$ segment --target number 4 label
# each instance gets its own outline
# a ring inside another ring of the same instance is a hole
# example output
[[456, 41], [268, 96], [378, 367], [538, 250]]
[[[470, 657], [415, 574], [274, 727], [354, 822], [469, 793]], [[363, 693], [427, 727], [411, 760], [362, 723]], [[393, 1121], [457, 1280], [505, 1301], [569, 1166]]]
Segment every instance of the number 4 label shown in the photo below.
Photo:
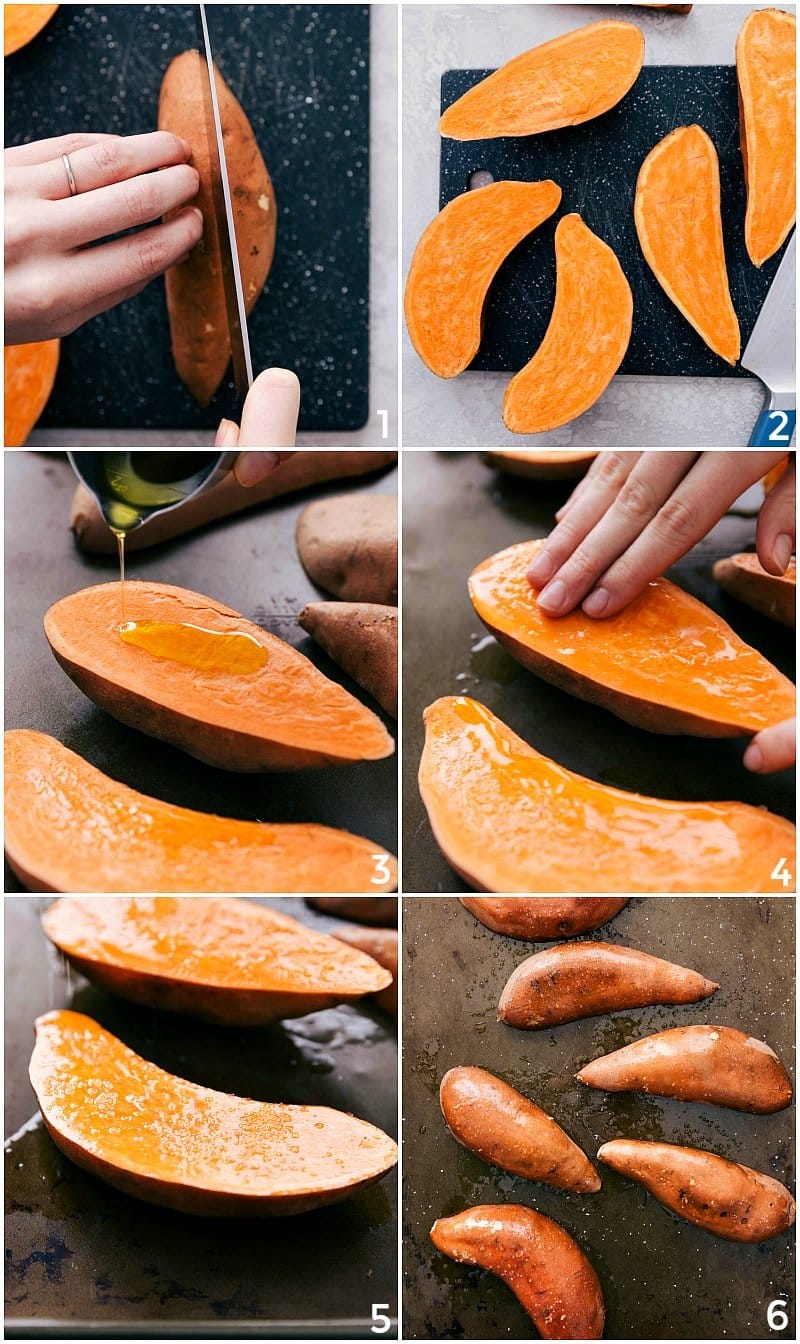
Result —
[[771, 874], [771, 880], [781, 882], [784, 887], [788, 887], [793, 879], [793, 875], [790, 869], [786, 868], [786, 858], [782, 857], [778, 861]]
[[385, 1314], [389, 1309], [389, 1304], [372, 1303], [372, 1321], [371, 1332], [380, 1335], [387, 1333], [390, 1328], [391, 1323], [389, 1317]]

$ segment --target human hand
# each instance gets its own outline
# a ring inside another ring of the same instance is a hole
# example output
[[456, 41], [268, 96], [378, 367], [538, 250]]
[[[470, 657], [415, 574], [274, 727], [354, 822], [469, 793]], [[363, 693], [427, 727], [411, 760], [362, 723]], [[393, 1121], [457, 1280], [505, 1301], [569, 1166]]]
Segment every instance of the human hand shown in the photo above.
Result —
[[[298, 378], [292, 371], [280, 368], [270, 368], [262, 372], [255, 380], [247, 395], [243, 409], [241, 427], [226, 418], [221, 422], [215, 438], [215, 447], [244, 447], [250, 445], [271, 445], [276, 448], [295, 443], [300, 400], [300, 386]], [[241, 485], [248, 486], [255, 485], [292, 453], [256, 452], [240, 454], [234, 465], [234, 472]]]
[[[585, 477], [556, 516], [558, 523], [528, 571], [529, 580], [538, 593], [538, 603], [548, 616], [563, 616], [580, 604], [587, 615], [600, 618], [617, 614], [653, 580], [711, 530], [738, 496], [786, 456], [779, 452], [708, 452], [659, 451], [639, 453], [606, 452], [599, 455]], [[794, 460], [764, 502], [757, 526], [757, 549], [762, 566], [774, 575], [785, 572], [794, 546]]]
[[743, 762], [748, 770], [758, 773], [768, 773], [790, 767], [796, 762], [796, 719], [790, 719], [764, 729], [753, 738], [744, 753]]
[[[5, 150], [5, 340], [9, 345], [65, 336], [93, 316], [137, 294], [150, 281], [185, 256], [200, 239], [203, 219], [198, 208], [187, 205], [197, 193], [200, 175], [188, 162], [191, 146], [170, 132], [160, 131], [130, 137], [95, 134], [77, 134], [35, 142]], [[148, 224], [135, 234], [89, 247], [110, 234]], [[77, 192], [73, 195], [62, 155], [67, 155]], [[151, 223], [174, 209], [180, 212], [167, 222]]]

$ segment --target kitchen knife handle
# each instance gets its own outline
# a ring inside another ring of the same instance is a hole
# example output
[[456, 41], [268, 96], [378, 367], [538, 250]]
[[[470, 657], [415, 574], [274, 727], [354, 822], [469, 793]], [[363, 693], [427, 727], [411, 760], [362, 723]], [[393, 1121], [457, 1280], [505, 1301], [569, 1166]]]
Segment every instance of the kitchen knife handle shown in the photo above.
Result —
[[770, 393], [767, 405], [760, 415], [750, 437], [748, 446], [761, 447], [791, 447], [796, 429], [796, 414], [795, 397], [793, 393]]

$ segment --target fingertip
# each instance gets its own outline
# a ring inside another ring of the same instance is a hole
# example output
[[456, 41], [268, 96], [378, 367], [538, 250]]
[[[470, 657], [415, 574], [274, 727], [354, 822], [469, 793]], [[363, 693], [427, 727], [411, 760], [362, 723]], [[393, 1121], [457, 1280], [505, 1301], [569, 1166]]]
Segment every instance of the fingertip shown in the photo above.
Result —
[[295, 393], [299, 398], [300, 390], [299, 379], [294, 371], [277, 366], [263, 370], [254, 381], [253, 387], [259, 387], [259, 389], [280, 389], [284, 391]]
[[764, 757], [760, 746], [755, 739], [748, 746], [743, 757], [743, 763], [746, 769], [752, 772], [760, 772], [764, 767]]

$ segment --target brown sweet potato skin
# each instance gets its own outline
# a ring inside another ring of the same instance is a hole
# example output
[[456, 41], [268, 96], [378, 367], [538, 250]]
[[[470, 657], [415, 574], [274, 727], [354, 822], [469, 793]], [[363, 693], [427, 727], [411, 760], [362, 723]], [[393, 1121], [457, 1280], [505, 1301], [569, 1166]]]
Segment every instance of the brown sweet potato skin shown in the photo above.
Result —
[[571, 1021], [628, 1008], [657, 1004], [695, 1002], [712, 994], [719, 986], [693, 971], [632, 948], [599, 942], [560, 944], [535, 954], [518, 966], [507, 982], [499, 1002], [498, 1019], [514, 1027], [525, 1029], [550, 1027]]
[[765, 1174], [707, 1151], [664, 1143], [617, 1139], [602, 1145], [597, 1157], [622, 1174], [638, 1182], [661, 1203], [677, 1215], [719, 1237], [740, 1242], [759, 1242], [778, 1235], [793, 1225], [796, 1214], [795, 1204], [790, 1193], [780, 1182]]
[[492, 931], [511, 937], [530, 941], [559, 939], [591, 931], [606, 923], [622, 910], [629, 898], [584, 897], [580, 898], [514, 897], [459, 897], [460, 901], [471, 914]]
[[330, 601], [310, 604], [303, 608], [298, 617], [299, 624], [341, 668], [373, 696], [387, 713], [396, 719], [398, 691], [398, 608], [375, 603], [357, 603]]
[[767, 1044], [733, 1028], [702, 1025], [694, 1025], [664, 1031], [641, 1039], [587, 1064], [576, 1076], [582, 1083], [608, 1091], [637, 1091], [689, 1101], [709, 1103], [758, 1114], [771, 1113], [788, 1107], [792, 1094], [792, 1086], [783, 1064]]
[[435, 1248], [459, 1263], [482, 1267], [497, 1275], [508, 1285], [532, 1320], [542, 1339], [591, 1339], [602, 1338], [605, 1315], [601, 1285], [590, 1262], [569, 1234], [552, 1220], [523, 1205], [479, 1205], [435, 1222], [430, 1233]]
[[781, 576], [772, 575], [762, 568], [756, 554], [740, 553], [718, 560], [713, 567], [713, 577], [724, 591], [763, 615], [793, 629], [796, 621], [796, 558], [792, 558], [785, 574]]
[[[178, 134], [192, 146], [192, 163], [200, 173], [200, 187], [195, 203], [203, 215], [203, 235], [186, 260], [171, 268], [166, 275], [167, 303], [174, 361], [178, 375], [201, 406], [207, 406], [223, 379], [230, 359], [230, 350], [219, 237], [213, 204], [211, 156], [206, 135], [206, 117], [203, 87], [206, 64], [196, 50], [182, 52], [170, 64], [162, 82], [158, 114], [158, 128]], [[246, 310], [249, 316], [264, 287], [274, 254], [277, 210], [271, 179], [244, 111], [215, 67], [214, 72], [232, 199], [238, 253]]]
[[314, 583], [341, 600], [397, 606], [397, 496], [362, 493], [326, 497], [308, 504], [299, 516], [296, 532], [297, 549], [304, 568]]
[[398, 1015], [398, 959], [399, 937], [396, 929], [375, 929], [351, 926], [334, 930], [333, 936], [352, 947], [365, 953], [391, 974], [393, 983], [370, 996], [383, 1011], [396, 1020]]
[[447, 1126], [457, 1141], [484, 1161], [530, 1180], [541, 1181], [555, 1187], [585, 1193], [599, 1191], [601, 1183], [597, 1173], [583, 1152], [551, 1117], [505, 1082], [484, 1069], [470, 1066], [460, 1066], [448, 1070], [440, 1083], [440, 1106]]
[[326, 914], [368, 924], [387, 926], [395, 925], [397, 921], [397, 896], [388, 897], [308, 897], [306, 903]]

